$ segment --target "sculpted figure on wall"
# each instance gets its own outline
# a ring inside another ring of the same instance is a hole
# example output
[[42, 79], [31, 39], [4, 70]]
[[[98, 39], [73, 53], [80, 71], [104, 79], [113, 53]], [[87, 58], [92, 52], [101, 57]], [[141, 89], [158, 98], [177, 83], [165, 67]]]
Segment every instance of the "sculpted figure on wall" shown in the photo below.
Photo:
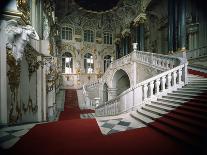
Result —
[[6, 27], [6, 32], [8, 36], [8, 42], [6, 46], [8, 49], [12, 50], [12, 53], [16, 61], [18, 61], [22, 59], [24, 51], [24, 49], [26, 45], [29, 40], [29, 38], [36, 39], [34, 40], [39, 40], [39, 36], [38, 35], [33, 27], [29, 25], [23, 26], [19, 25], [16, 20], [9, 20]]

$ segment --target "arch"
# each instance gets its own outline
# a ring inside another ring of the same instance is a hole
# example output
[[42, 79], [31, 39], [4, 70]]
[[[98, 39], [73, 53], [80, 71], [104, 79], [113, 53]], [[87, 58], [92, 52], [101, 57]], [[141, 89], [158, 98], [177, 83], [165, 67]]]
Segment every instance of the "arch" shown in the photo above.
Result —
[[62, 54], [62, 73], [71, 74], [73, 73], [73, 57], [71, 53], [70, 52], [66, 52]]
[[103, 103], [107, 102], [108, 100], [108, 86], [105, 82], [103, 86]]
[[114, 75], [112, 81], [112, 87], [117, 89], [116, 95], [119, 95], [123, 92], [129, 88], [130, 88], [130, 80], [128, 75], [124, 70], [120, 69], [121, 70], [117, 70]]

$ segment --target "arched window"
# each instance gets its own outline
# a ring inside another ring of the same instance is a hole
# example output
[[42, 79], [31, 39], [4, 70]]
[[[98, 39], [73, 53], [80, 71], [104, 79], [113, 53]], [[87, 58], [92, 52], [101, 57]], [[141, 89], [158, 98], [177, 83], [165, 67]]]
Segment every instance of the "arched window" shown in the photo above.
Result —
[[112, 44], [112, 34], [109, 32], [104, 32], [104, 44]]
[[62, 39], [67, 40], [72, 40], [72, 29], [68, 27], [62, 27], [62, 29], [61, 33]]
[[111, 56], [110, 55], [106, 55], [104, 58], [104, 73], [109, 66], [111, 62]]
[[94, 35], [93, 31], [89, 30], [84, 30], [84, 41], [89, 42], [94, 42]]
[[94, 69], [94, 65], [93, 58], [92, 54], [88, 53], [84, 55], [84, 63], [85, 73], [89, 73], [87, 74], [92, 73], [93, 73]]
[[73, 72], [73, 61], [72, 54], [68, 52], [65, 52], [62, 56], [62, 72], [68, 74], [72, 74]]

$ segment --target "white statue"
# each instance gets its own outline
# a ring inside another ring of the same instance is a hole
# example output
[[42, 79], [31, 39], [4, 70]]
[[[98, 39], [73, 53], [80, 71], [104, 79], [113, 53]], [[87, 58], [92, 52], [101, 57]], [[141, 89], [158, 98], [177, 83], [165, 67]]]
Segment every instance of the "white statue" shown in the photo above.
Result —
[[8, 35], [8, 39], [7, 48], [12, 50], [12, 53], [16, 61], [21, 60], [23, 56], [24, 49], [26, 45], [29, 40], [29, 38], [36, 39], [34, 40], [39, 40], [39, 36], [38, 35], [33, 27], [29, 25], [25, 26], [22, 26], [17, 23], [17, 21], [13, 20], [7, 21], [6, 32]]

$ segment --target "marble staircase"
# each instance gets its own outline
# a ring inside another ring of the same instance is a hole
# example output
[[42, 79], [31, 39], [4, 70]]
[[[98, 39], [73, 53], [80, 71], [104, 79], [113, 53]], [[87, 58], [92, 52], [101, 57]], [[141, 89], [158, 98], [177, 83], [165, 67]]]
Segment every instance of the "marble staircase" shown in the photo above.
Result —
[[147, 103], [140, 108], [130, 113], [130, 116], [137, 120], [137, 121], [142, 123], [157, 130], [162, 133], [172, 137], [185, 143], [190, 144], [197, 147], [202, 147], [206, 143], [207, 137], [206, 130], [207, 132], [207, 79], [199, 76], [192, 75], [188, 75], [188, 84], [183, 87], [169, 93], [159, 98], [155, 101], [151, 101], [150, 103]]

